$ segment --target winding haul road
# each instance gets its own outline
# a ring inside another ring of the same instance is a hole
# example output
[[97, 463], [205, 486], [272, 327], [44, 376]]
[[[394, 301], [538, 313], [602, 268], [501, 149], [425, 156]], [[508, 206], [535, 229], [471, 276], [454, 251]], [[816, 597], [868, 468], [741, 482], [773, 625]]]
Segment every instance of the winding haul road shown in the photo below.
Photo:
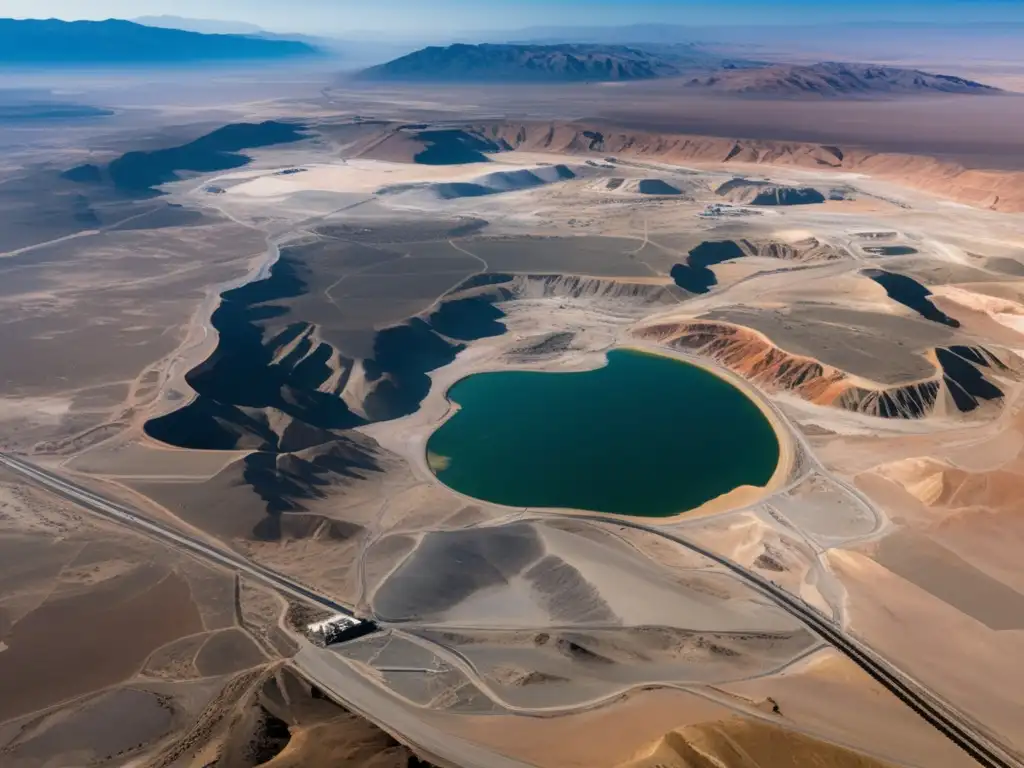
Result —
[[[1024, 762], [957, 709], [889, 663], [822, 613], [769, 580], [714, 552], [657, 527], [594, 515], [573, 515], [602, 525], [631, 528], [658, 535], [699, 553], [725, 568], [799, 620], [837, 649], [985, 768], [1024, 768]], [[61, 497], [71, 501], [101, 517], [255, 579], [285, 594], [336, 612], [354, 616], [349, 608], [285, 576], [217, 546], [149, 519], [122, 504], [108, 500], [50, 471], [8, 454], [0, 453], [0, 465]], [[470, 764], [511, 765], [515, 762], [490, 754], [485, 761], [479, 747]], [[368, 719], [383, 725], [388, 721], [357, 707]], [[324, 686], [344, 701], [343, 694], [325, 678]], [[436, 755], [439, 751], [436, 744], [426, 750]], [[390, 730], [401, 729], [401, 725], [389, 724]], [[379, 697], [382, 708], [388, 704], [384, 697]], [[460, 750], [463, 759], [469, 757], [465, 750]], [[322, 675], [331, 677], [326, 668]], [[417, 738], [410, 732], [406, 738]]]
[[727, 558], [659, 528], [617, 519], [612, 523], [605, 517], [594, 515], [573, 515], [577, 519], [582, 518], [608, 525], [626, 527], [656, 534], [699, 553], [719, 564], [771, 599], [781, 608], [795, 617], [819, 635], [982, 765], [988, 768], [1021, 768], [1024, 764], [1009, 750], [983, 731], [965, 715], [922, 685], [900, 671], [816, 609], [764, 577], [747, 569]]

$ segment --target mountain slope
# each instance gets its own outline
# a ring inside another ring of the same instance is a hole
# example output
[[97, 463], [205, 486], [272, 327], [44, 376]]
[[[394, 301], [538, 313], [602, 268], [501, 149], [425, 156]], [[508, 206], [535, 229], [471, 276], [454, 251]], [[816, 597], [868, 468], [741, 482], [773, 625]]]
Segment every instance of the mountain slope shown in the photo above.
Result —
[[381, 65], [363, 71], [358, 78], [366, 80], [393, 81], [482, 82], [492, 81], [523, 82], [640, 80], [676, 75], [680, 71], [677, 65], [667, 58], [625, 46], [569, 45], [456, 44], [446, 47], [428, 47]]
[[1001, 93], [1000, 89], [954, 76], [930, 73], [912, 69], [852, 63], [824, 62], [812, 65], [778, 65], [746, 69], [731, 69], [692, 79], [686, 85], [691, 88], [729, 93], [789, 96], [844, 96], [917, 93], [984, 94]]
[[0, 63], [35, 65], [74, 65], [81, 64], [110, 65], [147, 63], [158, 64], [237, 60], [273, 60], [313, 54], [317, 51], [306, 43], [231, 35], [210, 35], [174, 29], [157, 28], [119, 20], [66, 22], [54, 19], [44, 20], [0, 19]]

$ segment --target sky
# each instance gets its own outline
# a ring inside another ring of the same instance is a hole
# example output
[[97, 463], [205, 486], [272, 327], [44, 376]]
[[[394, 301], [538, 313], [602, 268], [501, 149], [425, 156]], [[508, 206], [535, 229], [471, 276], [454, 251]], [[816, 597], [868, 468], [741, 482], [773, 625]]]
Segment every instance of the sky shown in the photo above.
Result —
[[780, 25], [883, 21], [951, 24], [1015, 22], [1024, 23], [1024, 0], [477, 0], [251, 0], [0, 0], [0, 17], [84, 19], [125, 18], [165, 14], [196, 18], [244, 21], [275, 31], [335, 35], [364, 30], [387, 31], [401, 35], [453, 35], [473, 31], [515, 29], [534, 26], [586, 26], [658, 23], [700, 26], [773, 24]]

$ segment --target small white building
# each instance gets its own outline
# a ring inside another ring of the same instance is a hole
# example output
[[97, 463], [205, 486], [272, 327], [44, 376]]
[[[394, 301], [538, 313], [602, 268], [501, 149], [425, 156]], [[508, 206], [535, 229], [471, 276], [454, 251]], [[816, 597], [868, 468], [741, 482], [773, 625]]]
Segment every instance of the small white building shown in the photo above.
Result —
[[321, 620], [307, 625], [305, 631], [310, 640], [317, 645], [324, 647], [336, 643], [362, 636], [376, 630], [375, 622], [361, 620], [354, 617], [338, 613]]

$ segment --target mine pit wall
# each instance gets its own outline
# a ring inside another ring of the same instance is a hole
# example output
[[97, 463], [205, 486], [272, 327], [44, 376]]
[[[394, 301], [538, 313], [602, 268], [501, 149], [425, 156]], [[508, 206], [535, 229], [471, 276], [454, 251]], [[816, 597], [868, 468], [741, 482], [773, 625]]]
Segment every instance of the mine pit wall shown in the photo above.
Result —
[[748, 256], [805, 263], [843, 260], [851, 258], [850, 254], [843, 248], [822, 242], [813, 237], [794, 243], [788, 243], [776, 241], [754, 241], [743, 239], [736, 241], [738, 246], [746, 252]]
[[859, 148], [847, 148], [809, 143], [727, 138], [613, 129], [582, 123], [546, 122], [496, 122], [475, 124], [467, 128], [500, 143], [525, 151], [641, 158], [672, 164], [692, 162], [779, 165], [862, 173], [976, 207], [1006, 212], [1024, 212], [1024, 172], [966, 168], [960, 164], [924, 156], [874, 152]]
[[936, 360], [936, 376], [927, 380], [877, 389], [860, 386], [850, 374], [812, 359], [788, 353], [753, 331], [725, 323], [696, 320], [660, 323], [639, 328], [633, 334], [639, 338], [712, 360], [765, 391], [788, 391], [810, 402], [867, 415], [891, 419], [916, 419], [931, 416], [948, 416], [981, 413], [986, 402], [1001, 400], [1003, 392], [984, 375], [987, 370], [993, 376], [1019, 380], [1020, 374], [1003, 360], [1013, 356], [1004, 350], [996, 351], [980, 347], [956, 347], [951, 350], [937, 349], [934, 354], [959, 359], [961, 381], [951, 377], [947, 364], [940, 367]]
[[675, 304], [686, 295], [668, 281], [664, 284], [610, 279], [578, 275], [546, 274], [519, 274], [510, 281], [509, 288], [515, 299], [541, 299], [548, 298], [587, 299], [602, 303], [628, 305], [639, 308]]

